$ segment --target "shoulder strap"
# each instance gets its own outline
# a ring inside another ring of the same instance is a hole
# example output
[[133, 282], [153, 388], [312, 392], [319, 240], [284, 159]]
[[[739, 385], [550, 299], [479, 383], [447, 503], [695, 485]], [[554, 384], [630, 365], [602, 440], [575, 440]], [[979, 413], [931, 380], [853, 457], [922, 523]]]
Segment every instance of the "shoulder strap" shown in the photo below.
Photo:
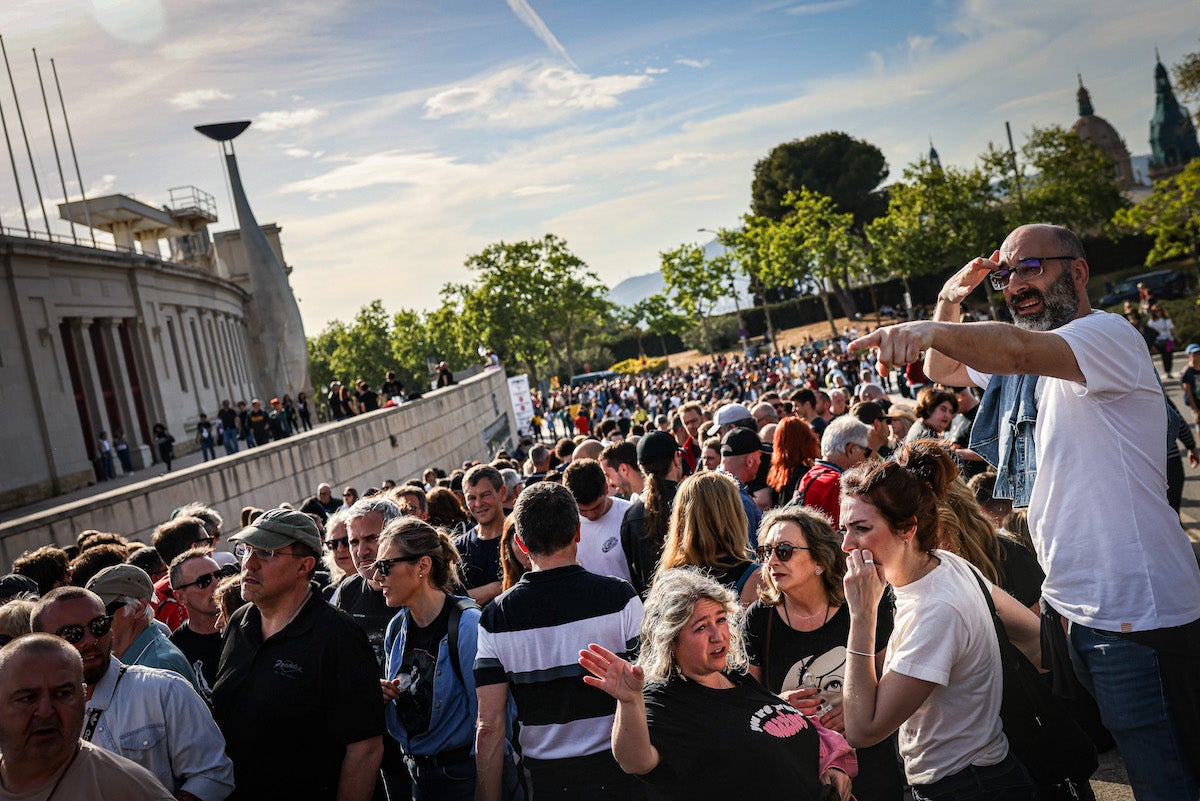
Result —
[[768, 613], [764, 649], [761, 655], [763, 679], [763, 684], [769, 691], [771, 687], [769, 673], [769, 668], [771, 649], [771, 637], [773, 625], [773, 620], [776, 616], [775, 608], [771, 606], [769, 607], [764, 607]]
[[459, 633], [459, 623], [464, 612], [468, 609], [480, 609], [479, 605], [470, 598], [455, 598], [455, 605], [451, 608], [448, 623], [448, 647], [451, 664], [460, 684], [465, 687], [465, 682], [459, 659], [458, 637]]
[[[86, 741], [90, 742], [94, 734], [100, 718], [105, 710], [97, 708], [91, 708], [89, 712], [85, 727], [82, 733], [81, 738]], [[115, 679], [113, 689], [113, 696], [115, 699], [115, 691], [121, 679], [128, 669], [128, 665], [122, 665], [119, 670]]]
[[746, 570], [737, 581], [735, 584], [735, 591], [739, 596], [747, 583], [751, 577], [760, 567], [757, 563], [751, 562]]
[[807, 482], [803, 482], [803, 476], [802, 479], [803, 485], [796, 493], [790, 503], [791, 505], [802, 506], [805, 504], [806, 495], [811, 485], [822, 473], [815, 473], [813, 468], [809, 469], [804, 476], [811, 476]]

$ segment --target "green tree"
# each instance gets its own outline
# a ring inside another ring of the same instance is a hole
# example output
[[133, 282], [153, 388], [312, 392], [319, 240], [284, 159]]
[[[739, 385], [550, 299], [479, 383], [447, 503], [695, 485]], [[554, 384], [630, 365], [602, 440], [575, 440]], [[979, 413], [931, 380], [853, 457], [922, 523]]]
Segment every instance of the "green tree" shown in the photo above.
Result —
[[1032, 221], [1047, 222], [1064, 226], [1080, 234], [1096, 231], [1109, 222], [1117, 211], [1127, 205], [1115, 181], [1115, 168], [1111, 159], [1094, 144], [1059, 126], [1034, 128], [1021, 151], [1025, 163], [1032, 173], [1022, 178], [1023, 190], [1017, 204], [1008, 204], [1009, 222], [1012, 227]]
[[739, 229], [729, 229], [723, 228], [718, 231], [718, 241], [733, 257], [736, 270], [747, 275], [753, 293], [757, 295], [763, 310], [768, 340], [774, 348], [775, 336], [767, 294], [770, 290], [795, 286], [791, 276], [783, 276], [769, 269], [768, 248], [773, 221], [769, 218], [752, 215], [743, 215], [743, 226]]
[[798, 192], [791, 192], [784, 198], [784, 205], [790, 212], [771, 226], [763, 268], [776, 283], [809, 278], [818, 284], [823, 305], [833, 336], [838, 334], [829, 300], [831, 288], [836, 278], [856, 271], [862, 263], [862, 241], [852, 233], [853, 214], [838, 211], [833, 199], [802, 187]]
[[542, 239], [490, 245], [480, 253], [468, 257], [466, 265], [475, 275], [475, 282], [463, 285], [447, 285], [443, 290], [443, 300], [459, 307], [464, 334], [498, 351], [506, 358], [526, 364], [532, 383], [537, 384], [540, 367], [549, 366], [553, 357], [571, 373], [576, 365], [575, 352], [586, 334], [602, 324], [610, 309], [604, 286], [584, 262], [570, 252], [563, 240], [549, 233]]
[[[1175, 87], [1181, 97], [1190, 101], [1200, 100], [1200, 51], [1187, 53], [1181, 62], [1173, 67], [1175, 78]], [[1200, 109], [1196, 110], [1196, 119], [1200, 123]]]
[[899, 277], [911, 297], [911, 280], [918, 276], [956, 268], [977, 256], [990, 254], [1004, 236], [1006, 223], [987, 172], [980, 166], [967, 169], [940, 166], [925, 157], [905, 168], [902, 181], [890, 186], [888, 212], [867, 225], [868, 257], [876, 278]]
[[1142, 232], [1154, 237], [1154, 246], [1146, 258], [1146, 265], [1151, 266], [1167, 260], [1190, 257], [1196, 271], [1200, 276], [1200, 158], [1189, 163], [1182, 172], [1168, 179], [1156, 182], [1150, 196], [1136, 206], [1120, 210], [1113, 220], [1122, 229]]
[[715, 346], [708, 318], [717, 303], [724, 295], [731, 281], [732, 259], [715, 260], [706, 258], [705, 249], [699, 245], [685, 243], [673, 250], [660, 253], [664, 280], [674, 305], [690, 318], [698, 322], [701, 327], [706, 348], [711, 354]]
[[[786, 201], [789, 192], [797, 192], [804, 188], [831, 198], [837, 211], [853, 215], [852, 231], [860, 237], [868, 223], [886, 211], [887, 195], [879, 187], [889, 174], [885, 157], [875, 145], [842, 132], [832, 131], [779, 145], [755, 165], [751, 208], [753, 214], [778, 221], [789, 213]], [[857, 310], [853, 297], [846, 288], [850, 280], [848, 271], [839, 276], [831, 277], [832, 287], [847, 317], [853, 317]]]
[[665, 336], [669, 334], [680, 335], [687, 326], [688, 319], [676, 311], [671, 301], [665, 293], [660, 292], [645, 298], [637, 304], [641, 309], [644, 321], [649, 332], [657, 336], [660, 342], [661, 355], [665, 357], [669, 355], [665, 340]]
[[362, 379], [373, 385], [382, 383], [383, 374], [393, 363], [390, 338], [392, 333], [389, 319], [381, 300], [376, 299], [360, 309], [350, 325], [337, 321], [329, 324], [310, 346], [310, 353], [315, 348], [322, 379], [335, 380], [347, 383]]

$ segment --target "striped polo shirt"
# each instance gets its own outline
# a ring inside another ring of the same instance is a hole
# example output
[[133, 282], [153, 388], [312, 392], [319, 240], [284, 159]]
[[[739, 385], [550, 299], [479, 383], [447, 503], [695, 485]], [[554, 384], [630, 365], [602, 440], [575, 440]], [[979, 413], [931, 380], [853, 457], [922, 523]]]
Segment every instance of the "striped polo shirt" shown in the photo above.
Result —
[[603, 753], [603, 762], [611, 761], [611, 736], [617, 701], [581, 680], [586, 671], [578, 664], [579, 652], [593, 642], [625, 657], [636, 653], [643, 612], [641, 600], [628, 581], [589, 573], [579, 565], [570, 566], [526, 573], [519, 582], [482, 610], [474, 672], [477, 686], [507, 683], [517, 706], [522, 751], [536, 777], [539, 768], [568, 774], [585, 783], [597, 759], [579, 759]]

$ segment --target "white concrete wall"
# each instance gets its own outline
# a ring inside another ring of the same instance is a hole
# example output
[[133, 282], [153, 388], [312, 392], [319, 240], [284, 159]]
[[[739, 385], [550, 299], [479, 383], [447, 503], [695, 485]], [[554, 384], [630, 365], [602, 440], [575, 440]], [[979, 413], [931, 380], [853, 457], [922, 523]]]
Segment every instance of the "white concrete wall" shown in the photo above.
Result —
[[484, 429], [506, 428], [515, 438], [516, 427], [503, 371], [495, 370], [476, 375], [458, 385], [430, 392], [417, 401], [332, 424], [306, 433], [46, 511], [0, 525], [0, 559], [5, 569], [24, 551], [50, 543], [61, 545], [73, 543], [78, 533], [88, 529], [114, 532], [149, 543], [155, 526], [168, 519], [175, 508], [197, 500], [212, 506], [224, 517], [226, 535], [236, 533], [243, 505], [271, 508], [283, 502], [298, 504], [324, 482], [331, 484], [338, 495], [341, 486], [354, 485], [360, 492], [389, 478], [401, 483], [433, 465], [450, 471], [466, 460], [487, 460], [493, 456], [483, 438]]

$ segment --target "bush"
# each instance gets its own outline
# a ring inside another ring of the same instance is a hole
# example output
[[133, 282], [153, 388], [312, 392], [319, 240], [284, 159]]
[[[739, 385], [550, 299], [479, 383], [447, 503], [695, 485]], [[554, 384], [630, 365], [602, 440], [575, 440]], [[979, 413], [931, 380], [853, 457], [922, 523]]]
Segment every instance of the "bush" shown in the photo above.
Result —
[[668, 366], [668, 359], [661, 357], [647, 358], [644, 364], [640, 358], [630, 358], [612, 365], [611, 370], [627, 375], [635, 375], [643, 373], [657, 374], [663, 372]]

